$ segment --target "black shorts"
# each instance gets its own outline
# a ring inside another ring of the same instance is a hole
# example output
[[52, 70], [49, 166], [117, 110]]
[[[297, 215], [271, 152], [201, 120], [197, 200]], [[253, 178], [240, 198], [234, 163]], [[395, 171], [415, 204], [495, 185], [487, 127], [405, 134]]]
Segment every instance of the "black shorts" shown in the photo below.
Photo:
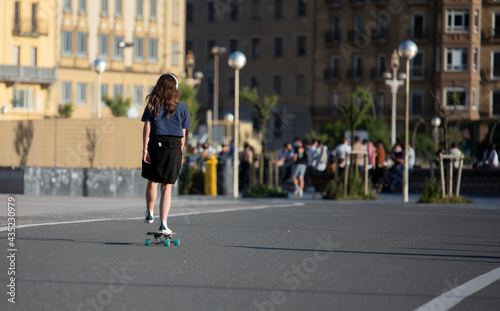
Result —
[[150, 157], [151, 165], [142, 161], [142, 171], [141, 176], [151, 181], [159, 183], [170, 184], [174, 184], [179, 176], [182, 160], [181, 137], [171, 136], [151, 136], [148, 145], [148, 152]]

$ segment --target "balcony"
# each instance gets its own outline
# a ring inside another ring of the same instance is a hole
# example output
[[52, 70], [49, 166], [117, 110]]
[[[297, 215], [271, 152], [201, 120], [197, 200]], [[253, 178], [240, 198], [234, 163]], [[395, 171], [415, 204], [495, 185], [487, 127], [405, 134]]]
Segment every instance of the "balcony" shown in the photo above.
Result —
[[33, 37], [47, 36], [48, 32], [48, 20], [33, 20], [30, 18], [21, 20], [20, 22], [14, 22], [13, 33], [14, 36]]
[[339, 80], [339, 69], [337, 68], [328, 68], [324, 70], [324, 78], [326, 81], [330, 81], [334, 82]]
[[362, 80], [363, 78], [363, 73], [362, 68], [358, 68], [354, 69], [350, 68], [352, 69], [348, 69], [347, 74], [347, 79], [354, 80]]
[[324, 39], [326, 44], [333, 44], [340, 43], [341, 39], [340, 38], [340, 33], [338, 30], [334, 32], [332, 31], [328, 31], [324, 33]]
[[341, 0], [325, 0], [325, 4], [328, 8], [332, 9], [339, 8], [341, 4]]
[[19, 83], [29, 83], [47, 85], [57, 82], [57, 68], [28, 67], [22, 66], [0, 65], [0, 81], [4, 82]]
[[491, 43], [498, 42], [498, 41], [500, 38], [500, 31], [495, 31], [495, 29], [493, 28], [486, 28], [482, 30], [481, 35], [481, 39], [483, 43]]
[[359, 45], [360, 46], [364, 46], [369, 42], [366, 42], [370, 40], [370, 36], [361, 31], [357, 30], [349, 30], [348, 33], [348, 41]]
[[416, 41], [432, 41], [434, 37], [434, 32], [433, 32], [428, 28], [416, 28], [412, 30], [410, 30], [410, 37]]

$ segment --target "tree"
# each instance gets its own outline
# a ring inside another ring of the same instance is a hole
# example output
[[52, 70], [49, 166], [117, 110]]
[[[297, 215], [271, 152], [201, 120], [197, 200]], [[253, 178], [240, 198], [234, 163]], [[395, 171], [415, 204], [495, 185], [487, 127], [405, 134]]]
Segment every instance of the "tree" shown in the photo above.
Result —
[[348, 96], [346, 100], [343, 104], [339, 106], [339, 110], [342, 114], [348, 128], [351, 132], [351, 143], [354, 143], [354, 133], [356, 129], [360, 124], [362, 119], [368, 112], [373, 103], [369, 87], [363, 88], [358, 86], [354, 92]]
[[255, 108], [258, 112], [259, 121], [261, 125], [261, 130], [260, 130], [262, 137], [261, 146], [262, 144], [262, 152], [264, 155], [267, 151], [266, 121], [270, 118], [272, 109], [275, 107], [278, 101], [278, 95], [274, 94], [270, 96], [265, 96], [261, 98], [256, 87], [251, 90], [246, 86], [241, 92], [241, 97], [248, 102]]
[[106, 105], [107, 106], [111, 109], [113, 116], [118, 117], [122, 117], [127, 116], [127, 114], [128, 110], [131, 105], [131, 98], [127, 98], [125, 99], [120, 95], [113, 97], [115, 98], [110, 98], [109, 96], [105, 95], [104, 94], [103, 99]]
[[197, 116], [197, 113], [201, 105], [198, 103], [197, 97], [198, 89], [190, 86], [183, 81], [179, 84], [179, 91], [180, 101], [187, 107], [190, 119], [190, 127], [189, 131], [194, 132], [199, 124], [199, 120]]

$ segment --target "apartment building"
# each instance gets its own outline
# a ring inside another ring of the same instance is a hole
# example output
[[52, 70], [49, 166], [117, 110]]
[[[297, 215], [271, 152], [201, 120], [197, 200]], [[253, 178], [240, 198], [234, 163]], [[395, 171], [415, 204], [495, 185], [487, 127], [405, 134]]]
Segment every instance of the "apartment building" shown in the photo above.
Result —
[[[4, 118], [38, 118], [55, 116], [59, 105], [70, 103], [74, 106], [73, 118], [93, 118], [97, 116], [97, 74], [91, 66], [96, 59], [102, 59], [107, 63], [106, 69], [101, 75], [101, 94], [113, 97], [120, 95], [131, 99], [133, 108], [140, 114], [146, 94], [154, 84], [161, 73], [168, 72], [181, 76], [184, 71], [183, 45], [185, 41], [185, 2], [180, 0], [22, 0], [18, 1], [2, 1], [4, 18], [2, 22], [1, 41], [8, 47], [0, 52], [1, 65], [17, 66], [18, 71], [30, 69], [43, 77], [43, 81], [35, 80], [38, 86], [25, 85], [26, 81], [21, 78], [13, 81], [2, 71], [0, 78], [5, 86], [0, 86], [0, 92], [6, 92], [8, 100], [1, 105], [10, 108]], [[102, 108], [102, 117], [111, 117], [111, 111], [106, 107]], [[33, 32], [31, 20], [36, 20], [38, 25]], [[24, 95], [22, 91], [26, 86], [33, 90]], [[38, 55], [34, 63], [32, 53]], [[23, 98], [25, 104], [19, 103], [19, 98]], [[25, 77], [20, 72], [18, 77]]]
[[[199, 90], [200, 100], [202, 104], [201, 113], [214, 108], [213, 102], [214, 78], [214, 59], [210, 52], [213, 46], [226, 47], [227, 53], [220, 56], [219, 95], [219, 119], [223, 117], [225, 113], [234, 112], [234, 71], [227, 64], [227, 57], [232, 52], [238, 50], [247, 56], [247, 64], [240, 72], [240, 87], [257, 87], [262, 95], [279, 94], [278, 106], [273, 111], [269, 126], [268, 142], [270, 148], [278, 148], [283, 141], [290, 141], [297, 136], [302, 136], [312, 128], [310, 114], [314, 93], [313, 65], [314, 53], [314, 1], [290, 1], [280, 0], [272, 1], [258, 0], [218, 1], [214, 0], [202, 1], [188, 0], [186, 4], [186, 51], [193, 50], [196, 60], [196, 70], [200, 70], [205, 74]], [[257, 111], [241, 100], [240, 119], [253, 121], [255, 131], [259, 130]]]
[[2, 1], [0, 5], [0, 57], [0, 105], [2, 113], [1, 120], [10, 119], [42, 118], [50, 108], [49, 102], [55, 101], [54, 85], [57, 83], [58, 75], [56, 60], [56, 54], [53, 46], [56, 39], [55, 26], [56, 11], [51, 7], [53, 0], [23, 0], [21, 1]]

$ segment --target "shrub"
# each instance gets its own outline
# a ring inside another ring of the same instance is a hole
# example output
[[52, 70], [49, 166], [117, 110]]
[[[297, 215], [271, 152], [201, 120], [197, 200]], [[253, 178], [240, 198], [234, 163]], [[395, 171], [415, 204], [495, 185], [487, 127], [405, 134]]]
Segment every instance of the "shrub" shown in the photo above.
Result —
[[204, 194], [204, 174], [200, 168], [184, 167], [179, 177], [179, 195], [196, 194]]
[[417, 203], [471, 203], [471, 201], [467, 198], [459, 196], [448, 196], [442, 197], [442, 188], [440, 183], [437, 179], [427, 178], [425, 182], [424, 188], [422, 191], [420, 199]]
[[357, 170], [353, 173], [349, 174], [348, 179], [349, 177], [347, 196], [344, 197], [344, 183], [342, 178], [339, 178], [339, 180], [332, 180], [327, 184], [323, 198], [331, 200], [373, 200], [377, 198], [372, 192], [370, 186], [367, 195], [364, 194], [364, 181]]
[[245, 190], [243, 193], [243, 197], [257, 198], [264, 197], [284, 197], [284, 198], [288, 197], [288, 193], [279, 188], [275, 188], [268, 185], [263, 184], [263, 185], [254, 186], [249, 190]]
[[119, 95], [113, 98], [109, 97], [105, 95], [103, 99], [106, 105], [111, 109], [113, 116], [118, 117], [122, 117], [127, 116], [127, 113], [128, 109], [131, 105], [131, 98], [127, 98], [125, 99], [121, 96]]
[[58, 117], [61, 118], [70, 118], [73, 112], [74, 108], [72, 104], [70, 103], [65, 103], [67, 104], [60, 105], [58, 108]]

